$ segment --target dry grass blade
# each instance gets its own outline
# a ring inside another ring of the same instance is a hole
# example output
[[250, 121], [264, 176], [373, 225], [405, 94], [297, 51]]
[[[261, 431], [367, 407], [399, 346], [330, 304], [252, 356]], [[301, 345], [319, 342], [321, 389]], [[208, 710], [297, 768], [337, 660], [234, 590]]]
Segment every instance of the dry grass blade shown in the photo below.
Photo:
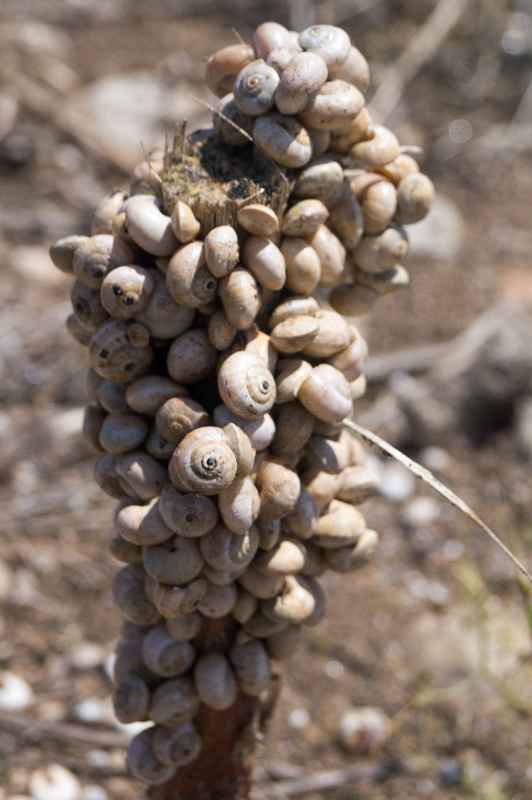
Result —
[[351, 432], [366, 442], [376, 446], [402, 464], [414, 475], [424, 481], [482, 529], [489, 537], [504, 553], [532, 585], [532, 576], [524, 565], [502, 541], [492, 529], [458, 496], [433, 475], [429, 470], [414, 461], [376, 434], [350, 420], [345, 420], [343, 425]]

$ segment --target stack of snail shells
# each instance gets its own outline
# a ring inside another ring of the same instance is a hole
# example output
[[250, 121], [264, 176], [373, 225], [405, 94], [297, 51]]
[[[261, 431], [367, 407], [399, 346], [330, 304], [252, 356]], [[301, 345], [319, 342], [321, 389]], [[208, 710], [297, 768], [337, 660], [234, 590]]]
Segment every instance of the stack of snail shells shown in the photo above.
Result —
[[[156, 153], [136, 168], [129, 192], [112, 192], [96, 210], [90, 236], [68, 236], [51, 247], [53, 264], [74, 278], [68, 331], [87, 349], [90, 363], [84, 433], [101, 452], [94, 469], [98, 485], [117, 501], [110, 552], [122, 565], [114, 578], [113, 597], [124, 619], [114, 670], [114, 707], [121, 723], [151, 721], [129, 746], [130, 772], [146, 784], [162, 784], [202, 752], [201, 732], [195, 724], [201, 704], [222, 711], [234, 705], [240, 692], [259, 698], [270, 686], [273, 661], [292, 656], [304, 628], [317, 625], [325, 616], [325, 597], [318, 579], [328, 570], [346, 574], [366, 561], [378, 541], [357, 506], [376, 493], [376, 478], [359, 444], [341, 427], [366, 389], [363, 368], [368, 347], [348, 318], [365, 314], [380, 296], [409, 282], [401, 261], [409, 247], [404, 225], [417, 222], [430, 210], [433, 186], [387, 128], [373, 122], [363, 99], [370, 80], [367, 63], [342, 29], [320, 24], [298, 34], [270, 21], [257, 27], [252, 44], [236, 43], [215, 53], [207, 63], [207, 84], [220, 99], [213, 125], [221, 147], [237, 153], [250, 144], [285, 170], [294, 186], [281, 219], [260, 197], [239, 206], [235, 224], [206, 229], [187, 203], [178, 199], [171, 213], [165, 210], [161, 189], [162, 154]], [[202, 630], [222, 619], [231, 619], [232, 640], [227, 650], [202, 648]]]

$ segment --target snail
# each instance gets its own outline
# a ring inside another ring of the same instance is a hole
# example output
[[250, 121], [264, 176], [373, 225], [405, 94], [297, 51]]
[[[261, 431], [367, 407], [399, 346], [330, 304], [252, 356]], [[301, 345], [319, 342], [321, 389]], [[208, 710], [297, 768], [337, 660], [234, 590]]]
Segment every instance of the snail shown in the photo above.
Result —
[[260, 507], [260, 497], [254, 483], [248, 476], [236, 479], [231, 486], [221, 492], [218, 497], [218, 505], [221, 517], [228, 529], [239, 535], [244, 535], [248, 532], [259, 515]]
[[280, 518], [289, 513], [295, 508], [301, 488], [300, 480], [296, 472], [271, 459], [263, 460], [257, 472], [257, 484], [260, 490], [260, 519], [266, 521]]
[[314, 316], [319, 309], [319, 305], [314, 297], [292, 295], [278, 304], [271, 315], [269, 322], [270, 327], [273, 328], [280, 323], [290, 318], [298, 316]]
[[[269, 574], [259, 571], [251, 564], [239, 578], [240, 585], [252, 595], [259, 600], [271, 598], [276, 596], [283, 586], [284, 576], [277, 574]], [[250, 635], [261, 636], [252, 622], [253, 618], [252, 616], [244, 628]]]
[[141, 567], [136, 565], [127, 565], [117, 572], [114, 578], [112, 588], [114, 602], [127, 620], [139, 625], [151, 625], [157, 623], [160, 617], [159, 613], [146, 594], [144, 586], [144, 578]]
[[294, 575], [287, 575], [284, 579], [282, 593], [277, 597], [269, 599], [261, 603], [261, 609], [266, 616], [274, 621], [296, 624], [302, 623], [313, 614], [315, 607], [315, 597], [308, 587], [308, 579]]
[[339, 64], [329, 64], [329, 74], [331, 78], [340, 79], [352, 84], [364, 94], [369, 87], [370, 81], [370, 72], [368, 64], [362, 53], [355, 46], [350, 46], [346, 59]]
[[283, 234], [287, 236], [303, 237], [312, 236], [318, 229], [321, 225], [325, 223], [329, 215], [328, 209], [320, 200], [314, 199], [305, 199], [298, 202], [287, 211], [283, 220], [282, 229]]
[[219, 525], [200, 540], [200, 550], [207, 565], [219, 570], [234, 573], [249, 565], [256, 553], [259, 543], [259, 533], [252, 525], [244, 532], [240, 531], [236, 533], [224, 525]]
[[101, 303], [110, 316], [117, 319], [129, 319], [145, 309], [148, 304], [154, 289], [154, 281], [150, 271], [138, 266], [122, 266], [114, 269], [108, 273], [102, 282], [100, 290]]
[[231, 485], [236, 476], [237, 470], [237, 463], [236, 458], [223, 432], [218, 428], [207, 426], [195, 430], [187, 434], [175, 450], [169, 464], [169, 470], [170, 478], [178, 490], [208, 495], [216, 494]]
[[353, 259], [359, 268], [367, 272], [379, 272], [391, 268], [408, 253], [408, 238], [403, 228], [392, 225], [379, 234], [372, 236], [364, 236], [353, 251]]
[[205, 79], [208, 86], [215, 95], [221, 97], [227, 93], [232, 91], [235, 78], [242, 69], [254, 59], [254, 51], [250, 46], [243, 43], [230, 45], [217, 51], [207, 62]]
[[310, 52], [296, 53], [281, 72], [279, 84], [275, 93], [275, 105], [282, 114], [297, 114], [304, 110], [313, 94], [318, 92], [327, 79], [328, 75], [327, 65], [320, 55]]
[[194, 670], [194, 680], [201, 702], [211, 708], [218, 710], [223, 710], [230, 707], [235, 702], [237, 695], [237, 684], [228, 659], [222, 653], [212, 652], [201, 656], [196, 663]]
[[150, 717], [154, 722], [167, 726], [175, 726], [192, 721], [199, 711], [200, 699], [197, 691], [191, 678], [183, 676], [161, 682], [153, 692], [150, 710]]
[[332, 155], [326, 154], [313, 159], [298, 175], [293, 191], [295, 197], [318, 199], [327, 205], [332, 204], [339, 198], [343, 187], [343, 170], [339, 162]]
[[[252, 448], [258, 452], [265, 450], [270, 444], [275, 433], [275, 424], [271, 416], [267, 414], [252, 419], [244, 419], [233, 413], [224, 404], [216, 407], [213, 413], [213, 418], [216, 425], [225, 428], [228, 424], [233, 423], [238, 427], [241, 428], [248, 437]], [[229, 445], [234, 449], [230, 437], [228, 437]]]
[[297, 315], [286, 319], [278, 323], [273, 329], [271, 333], [271, 340], [278, 351], [284, 354], [293, 354], [302, 351], [306, 351], [318, 334], [319, 330], [319, 322], [315, 317], [306, 315]]
[[180, 642], [189, 641], [195, 638], [199, 635], [202, 625], [202, 620], [201, 615], [197, 612], [190, 613], [181, 615], [173, 619], [166, 620], [165, 624], [167, 631], [172, 638]]
[[145, 636], [142, 645], [142, 653], [145, 664], [152, 672], [163, 677], [172, 677], [185, 674], [194, 662], [195, 658], [195, 650], [188, 641], [177, 641], [169, 635], [164, 625], [159, 625], [150, 629]]
[[208, 334], [209, 341], [217, 350], [222, 351], [230, 347], [237, 333], [237, 329], [231, 324], [222, 310], [217, 310], [209, 317], [208, 328]]
[[303, 351], [305, 355], [315, 358], [326, 358], [334, 355], [348, 346], [351, 340], [351, 332], [344, 318], [336, 312], [331, 310], [321, 309], [313, 317], [317, 327], [317, 332], [313, 339], [304, 347]]
[[328, 67], [334, 67], [343, 64], [349, 56], [351, 45], [349, 37], [345, 31], [340, 28], [335, 26], [321, 24], [323, 25], [314, 25], [302, 31], [299, 35], [298, 40], [301, 48], [305, 51], [317, 54], [324, 60]]
[[391, 162], [400, 155], [400, 147], [397, 139], [389, 129], [381, 125], [374, 125], [371, 134], [371, 138], [360, 141], [352, 146], [349, 152], [350, 156], [356, 165], [369, 170], [382, 167]]
[[155, 755], [153, 748], [153, 729], [149, 728], [136, 735], [131, 741], [128, 748], [127, 757], [127, 761], [129, 769], [132, 775], [140, 781], [149, 785], [159, 785], [168, 781], [174, 774], [176, 769], [175, 765], [163, 765]]
[[128, 233], [137, 245], [151, 254], [157, 256], [169, 256], [178, 248], [178, 242], [173, 231], [170, 218], [161, 211], [153, 195], [142, 195], [138, 194], [129, 198], [125, 206], [125, 215]]
[[144, 568], [147, 574], [159, 583], [176, 586], [187, 584], [199, 575], [203, 567], [203, 560], [195, 540], [178, 536], [174, 536], [162, 544], [146, 547], [144, 551], [143, 560]]
[[143, 721], [147, 719], [148, 711], [151, 697], [149, 688], [143, 678], [139, 675], [131, 673], [124, 676], [122, 680], [117, 680], [113, 688], [112, 699], [114, 712], [119, 722], [126, 724], [134, 722]]
[[333, 287], [342, 282], [342, 277], [344, 273], [346, 256], [346, 250], [342, 243], [329, 229], [326, 225], [321, 225], [313, 235], [307, 239], [309, 243], [317, 253], [320, 260], [321, 270], [320, 281], [319, 285], [328, 288]]
[[286, 277], [286, 268], [284, 256], [275, 243], [263, 236], [250, 236], [246, 241], [242, 250], [242, 262], [264, 288], [276, 291], [281, 289], [284, 285]]
[[133, 263], [134, 259], [134, 251], [125, 241], [107, 234], [103, 234], [90, 237], [82, 237], [73, 251], [72, 264], [73, 274], [83, 283], [90, 288], [98, 289], [107, 273], [116, 267], [123, 266]]
[[109, 414], [104, 418], [99, 434], [99, 443], [103, 449], [115, 455], [125, 453], [134, 450], [141, 445], [148, 433], [148, 425], [142, 417], [134, 414]]
[[230, 324], [238, 330], [245, 330], [253, 325], [259, 311], [261, 303], [260, 291], [257, 282], [252, 274], [242, 268], [236, 268], [220, 281], [219, 294], [225, 314]]
[[263, 644], [258, 640], [251, 640], [240, 644], [236, 643], [232, 648], [229, 655], [233, 667], [236, 680], [239, 686], [246, 694], [258, 696], [269, 687], [271, 679], [271, 671], [268, 654]]
[[378, 544], [378, 535], [374, 530], [366, 529], [361, 535], [354, 546], [340, 547], [324, 551], [327, 567], [335, 572], [342, 573], [350, 572], [358, 568], [369, 560], [373, 554]]
[[117, 535], [112, 537], [109, 543], [109, 554], [116, 560], [124, 564], [142, 564], [142, 548], [132, 544], [121, 537]]
[[253, 35], [253, 46], [258, 57], [265, 59], [274, 50], [278, 48], [290, 46], [290, 33], [285, 27], [275, 22], [265, 22], [258, 26]]
[[303, 383], [297, 397], [308, 411], [322, 421], [331, 423], [340, 422], [352, 412], [352, 402], [349, 384], [340, 371], [325, 363], [314, 367], [310, 375]]
[[80, 245], [86, 245], [88, 241], [89, 237], [80, 235], [71, 235], [60, 239], [49, 248], [49, 252], [50, 258], [56, 268], [65, 273], [69, 274], [73, 274], [73, 259], [76, 251]]
[[214, 277], [218, 278], [222, 278], [228, 275], [237, 265], [239, 261], [239, 248], [238, 237], [234, 228], [228, 225], [223, 225], [212, 228], [206, 236], [204, 242], [204, 255], [207, 267]]
[[342, 470], [340, 485], [336, 495], [337, 499], [355, 505], [359, 505], [369, 498], [377, 494], [379, 483], [378, 475], [372, 467], [365, 465], [351, 465]]
[[223, 426], [223, 431], [227, 441], [236, 458], [237, 464], [237, 477], [248, 476], [253, 470], [256, 452], [253, 446], [250, 438], [241, 427], [233, 422], [230, 422]]
[[230, 411], [243, 418], [251, 420], [268, 412], [275, 402], [276, 390], [275, 380], [270, 372], [258, 358], [246, 352], [237, 352], [230, 356], [221, 366], [218, 373], [218, 390], [223, 401]]
[[115, 528], [117, 533], [127, 541], [133, 544], [144, 547], [157, 545], [167, 541], [174, 536], [173, 532], [165, 523], [160, 512], [160, 506], [157, 496], [144, 506], [133, 503], [119, 507], [115, 515]]
[[297, 401], [282, 404], [276, 423], [276, 433], [272, 443], [272, 452], [278, 456], [302, 453], [312, 435], [314, 427], [314, 417]]
[[89, 355], [92, 368], [102, 377], [120, 383], [126, 383], [140, 376], [148, 370], [153, 357], [153, 350], [148, 346], [136, 346], [131, 336], [132, 326], [125, 322], [116, 320], [111, 320], [100, 327], [91, 338], [89, 348]]
[[115, 470], [123, 486], [127, 487], [129, 493], [144, 501], [149, 500], [158, 496], [167, 480], [166, 469], [154, 459], [140, 449], [121, 455], [115, 458]]
[[161, 492], [158, 505], [159, 512], [166, 526], [174, 533], [187, 538], [197, 538], [205, 536], [217, 525], [219, 516], [216, 504], [208, 497], [197, 494], [184, 494], [179, 492], [171, 486], [165, 486]]
[[188, 433], [209, 423], [209, 416], [201, 405], [187, 396], [171, 397], [162, 404], [158, 410], [155, 419], [158, 432], [166, 441], [178, 444]]
[[237, 592], [237, 598], [232, 610], [232, 616], [242, 625], [248, 621], [253, 615], [257, 609], [258, 605], [258, 600], [244, 589], [242, 587], [238, 587]]
[[185, 586], [164, 585], [147, 574], [145, 581], [145, 589], [150, 598], [160, 615], [166, 619], [171, 619], [181, 615], [191, 613], [197, 610], [200, 602], [209, 587], [207, 581], [201, 577], [191, 581]]
[[89, 288], [87, 285], [78, 280], [73, 285], [70, 297], [73, 309], [77, 319], [82, 327], [92, 334], [97, 330], [99, 326], [109, 319], [109, 315], [102, 303], [100, 299], [100, 292], [96, 289]]
[[394, 160], [378, 168], [378, 172], [384, 176], [396, 186], [406, 177], [412, 174], [419, 173], [419, 166], [413, 157], [405, 153], [401, 152]]
[[182, 247], [174, 254], [169, 263], [166, 275], [167, 288], [176, 303], [194, 308], [198, 308], [211, 302], [217, 294], [217, 281], [207, 267], [205, 256], [205, 248], [202, 242], [194, 241]]
[[198, 604], [198, 608], [203, 616], [212, 619], [220, 619], [230, 614], [236, 601], [236, 590], [232, 580], [227, 581], [223, 580], [217, 582], [209, 581], [207, 591]]
[[379, 295], [383, 295], [388, 293], [405, 287], [409, 285], [410, 279], [408, 271], [400, 265], [394, 265], [392, 268], [374, 273], [370, 273], [359, 270], [354, 270], [353, 275], [355, 283], [372, 290]]
[[312, 371], [311, 364], [299, 358], [292, 358], [290, 359], [283, 359], [279, 362], [276, 380], [277, 394], [277, 398], [276, 402], [280, 404], [287, 403], [295, 400], [303, 383], [310, 375]]
[[336, 474], [343, 472], [349, 466], [350, 454], [349, 440], [342, 436], [337, 440], [318, 435], [313, 435], [310, 439], [305, 454], [305, 462], [308, 466]]
[[337, 202], [331, 209], [330, 220], [331, 226], [341, 239], [346, 248], [350, 251], [357, 247], [363, 235], [365, 222], [364, 210], [361, 205], [357, 196], [350, 183], [345, 181], [342, 193]]
[[200, 224], [189, 205], [177, 199], [171, 215], [171, 224], [176, 240], [182, 244], [189, 243], [196, 238], [200, 230]]
[[240, 70], [236, 77], [233, 89], [235, 103], [243, 114], [255, 117], [266, 113], [273, 108], [275, 92], [279, 84], [279, 76], [274, 68], [265, 63], [261, 58], [248, 64]]
[[313, 153], [311, 140], [307, 131], [294, 117], [277, 113], [270, 113], [257, 118], [253, 130], [253, 138], [256, 146], [274, 161], [282, 166], [289, 168], [295, 168], [302, 167], [310, 161]]
[[177, 767], [182, 767], [194, 761], [202, 751], [202, 740], [193, 724], [189, 722], [185, 722], [175, 727], [169, 728], [165, 726], [155, 726], [152, 741], [153, 753], [162, 764]]
[[317, 93], [313, 95], [305, 109], [300, 115], [301, 122], [309, 128], [333, 131], [343, 128], [347, 123], [358, 115], [364, 105], [364, 98], [360, 91], [352, 85], [342, 80], [330, 80], [325, 83]]
[[355, 543], [366, 528], [365, 520], [361, 513], [351, 505], [338, 500], [333, 500], [330, 504], [328, 511], [320, 517], [316, 524], [313, 541], [322, 548], [331, 549]]
[[113, 191], [103, 198], [95, 209], [91, 224], [91, 235], [106, 234], [113, 234], [113, 222], [115, 218], [120, 211], [128, 197], [127, 193], [121, 190]]
[[432, 183], [429, 178], [421, 173], [414, 173], [406, 176], [399, 182], [397, 190], [397, 214], [396, 219], [401, 224], [412, 224], [419, 221], [425, 217], [430, 210], [434, 196], [434, 188]]
[[367, 346], [365, 341], [356, 331], [353, 341], [344, 349], [339, 351], [330, 358], [330, 364], [342, 372], [344, 376], [350, 381], [354, 380], [361, 375], [364, 361], [367, 355]]
[[237, 213], [237, 220], [240, 226], [247, 232], [256, 237], [264, 237], [268, 238], [276, 236], [279, 232], [280, 228], [279, 219], [276, 213], [270, 207], [256, 203], [251, 203], [240, 208]]
[[285, 539], [269, 551], [260, 553], [254, 560], [254, 566], [259, 570], [267, 574], [280, 575], [290, 575], [298, 572], [303, 568], [305, 561], [306, 550], [303, 544], [295, 540]]
[[[313, 495], [302, 485], [299, 497], [294, 510], [283, 519], [283, 526], [292, 534], [303, 540], [307, 540], [313, 535], [319, 514], [319, 507]], [[334, 491], [337, 491], [337, 481], [333, 481]], [[315, 471], [319, 474], [319, 470]]]
[[187, 395], [187, 390], [182, 386], [176, 383], [169, 378], [159, 375], [146, 375], [129, 384], [126, 388], [125, 394], [127, 406], [134, 411], [140, 414], [151, 415], [155, 415], [159, 408], [168, 400], [175, 397], [182, 397]]
[[216, 366], [217, 352], [210, 342], [206, 330], [193, 328], [183, 333], [174, 340], [168, 351], [167, 358], [167, 367], [169, 375], [178, 383], [187, 384], [193, 384], [209, 376]]
[[343, 155], [347, 155], [352, 147], [359, 142], [369, 140], [373, 134], [373, 123], [367, 107], [363, 107], [355, 117], [345, 126], [331, 134], [331, 149], [336, 153]]

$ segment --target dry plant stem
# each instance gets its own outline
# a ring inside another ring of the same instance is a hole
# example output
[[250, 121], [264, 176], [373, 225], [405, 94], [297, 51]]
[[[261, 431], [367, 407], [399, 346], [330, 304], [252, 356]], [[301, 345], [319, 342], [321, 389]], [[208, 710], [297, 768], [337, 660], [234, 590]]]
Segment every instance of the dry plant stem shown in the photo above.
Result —
[[[257, 746], [263, 737], [265, 726], [273, 710], [278, 692], [276, 681], [274, 689], [266, 700], [239, 692], [235, 703], [228, 709], [220, 711], [203, 705], [195, 722], [203, 742], [202, 754], [189, 765], [180, 768], [172, 779], [165, 784], [151, 788], [147, 794], [151, 800], [245, 800], [249, 796]], [[201, 636], [194, 642], [199, 652], [228, 651], [232, 645], [238, 625], [230, 616], [205, 622]]]

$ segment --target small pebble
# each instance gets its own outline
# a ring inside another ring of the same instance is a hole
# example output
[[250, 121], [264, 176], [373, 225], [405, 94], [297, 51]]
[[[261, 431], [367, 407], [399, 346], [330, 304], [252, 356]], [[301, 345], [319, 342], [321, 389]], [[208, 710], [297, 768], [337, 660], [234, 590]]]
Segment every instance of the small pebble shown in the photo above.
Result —
[[449, 598], [449, 590], [443, 583], [426, 579], [423, 575], [415, 574], [409, 577], [407, 584], [412, 595], [422, 600], [426, 600], [436, 606], [441, 607], [447, 605]]
[[288, 723], [289, 727], [295, 730], [302, 730], [309, 724], [310, 720], [310, 716], [307, 710], [303, 708], [299, 708], [291, 711], [288, 716]]
[[76, 718], [83, 722], [88, 723], [112, 722], [114, 718], [112, 707], [109, 701], [96, 698], [86, 698], [74, 706], [74, 714]]
[[414, 476], [398, 463], [391, 462], [383, 464], [380, 470], [380, 491], [385, 498], [391, 501], [399, 503], [405, 501], [413, 495], [415, 491], [415, 480]]
[[83, 642], [73, 647], [69, 655], [70, 664], [75, 668], [83, 671], [92, 669], [101, 665], [105, 660], [106, 654], [103, 648], [99, 644], [88, 642]]
[[362, 755], [373, 752], [383, 745], [391, 734], [391, 724], [389, 718], [379, 709], [367, 707], [362, 707], [349, 710], [341, 717], [338, 733], [340, 743], [348, 752]]
[[439, 447], [433, 446], [424, 449], [420, 455], [420, 461], [425, 467], [434, 472], [444, 473], [450, 468], [451, 459], [447, 451]]
[[46, 767], [35, 770], [31, 775], [29, 784], [30, 786], [31, 796], [33, 800], [80, 800], [81, 785], [75, 776], [69, 771], [60, 765], [56, 764], [51, 764]]
[[326, 662], [324, 670], [327, 676], [334, 680], [340, 679], [345, 673], [345, 669], [344, 665], [340, 662], [336, 660], [330, 660]]
[[0, 675], [0, 709], [7, 711], [21, 711], [29, 707], [33, 702], [34, 697], [32, 689], [24, 679], [11, 672], [2, 672]]
[[440, 507], [437, 501], [430, 497], [417, 497], [410, 502], [402, 511], [401, 516], [402, 523], [408, 527], [412, 528], [431, 525], [436, 521], [440, 514]]

